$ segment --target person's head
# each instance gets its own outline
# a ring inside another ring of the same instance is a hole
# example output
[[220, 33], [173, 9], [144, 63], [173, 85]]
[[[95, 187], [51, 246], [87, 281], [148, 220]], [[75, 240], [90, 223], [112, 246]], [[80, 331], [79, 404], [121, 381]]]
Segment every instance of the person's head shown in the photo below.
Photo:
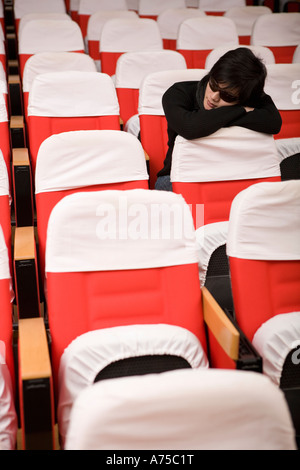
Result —
[[263, 93], [266, 76], [266, 68], [261, 59], [256, 56], [249, 48], [243, 47], [239, 47], [224, 54], [214, 65], [208, 74], [208, 81], [204, 98], [204, 105], [205, 109], [211, 109], [222, 106], [228, 106], [236, 104], [244, 105], [244, 106], [253, 104]]

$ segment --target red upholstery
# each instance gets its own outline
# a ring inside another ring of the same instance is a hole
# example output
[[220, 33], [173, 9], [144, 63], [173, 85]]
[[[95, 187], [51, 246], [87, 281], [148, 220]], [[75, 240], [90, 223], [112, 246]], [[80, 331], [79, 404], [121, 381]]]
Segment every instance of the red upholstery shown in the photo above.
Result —
[[297, 45], [292, 45], [294, 46], [277, 46], [279, 47], [273, 46], [267, 46], [270, 48], [274, 55], [276, 63], [282, 63], [280, 64], [287, 63], [292, 63], [293, 59], [293, 56], [296, 49]]
[[[272, 178], [264, 179], [248, 179], [232, 181], [220, 181], [195, 183], [173, 182], [172, 185], [174, 193], [182, 194], [184, 198], [191, 208], [196, 229], [197, 228], [202, 225], [227, 220], [229, 219], [230, 210], [232, 201], [239, 192], [251, 185], [259, 182], [268, 181], [280, 181], [280, 176]], [[201, 207], [202, 203], [204, 205], [204, 209], [202, 213]]]

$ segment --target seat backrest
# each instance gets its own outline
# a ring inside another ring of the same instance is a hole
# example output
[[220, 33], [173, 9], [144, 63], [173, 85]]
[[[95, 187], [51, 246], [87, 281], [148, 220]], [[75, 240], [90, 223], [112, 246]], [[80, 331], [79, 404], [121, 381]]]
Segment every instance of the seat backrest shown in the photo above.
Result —
[[30, 57], [25, 64], [22, 83], [23, 98], [23, 102], [25, 118], [27, 117], [27, 109], [30, 89], [33, 82], [37, 75], [44, 73], [63, 71], [75, 71], [96, 72], [97, 70], [94, 62], [90, 55], [73, 52], [40, 52]]
[[194, 334], [205, 348], [205, 339], [198, 268], [198, 254], [193, 223], [189, 209], [182, 197], [172, 193], [134, 189], [123, 191], [112, 190], [91, 192], [81, 192], [64, 197], [52, 210], [48, 223], [46, 253], [46, 273], [48, 310], [52, 341], [52, 356], [55, 375], [61, 355], [68, 344], [78, 336], [89, 331], [110, 327], [135, 324], [154, 324], [165, 323], [185, 328]]
[[80, 0], [78, 12], [78, 21], [84, 38], [86, 38], [89, 19], [93, 13], [96, 13], [97, 11], [114, 10], [128, 10], [128, 8], [126, 0], [114, 0], [113, 2], [110, 0]]
[[[133, 375], [142, 375], [152, 373], [160, 373], [170, 370], [182, 368], [208, 368], [208, 361], [199, 340], [187, 330], [173, 325], [162, 324], [152, 325], [128, 325], [91, 331], [76, 338], [65, 350], [60, 360], [58, 387], [58, 426], [61, 444], [64, 448], [65, 438], [69, 428], [70, 415], [74, 402], [83, 390], [97, 381]], [[72, 374], [74, 369], [78, 371], [76, 375]]]
[[273, 52], [275, 57], [276, 63], [291, 63], [296, 48], [300, 42], [300, 17], [299, 13], [277, 13], [274, 15], [264, 15], [258, 18], [257, 19], [254, 24], [251, 36], [251, 44], [256, 45], [261, 45], [269, 47]]
[[293, 57], [292, 63], [300, 63], [300, 45], [298, 45], [295, 50]]
[[[23, 77], [24, 66], [29, 57], [39, 52], [84, 52], [84, 44], [80, 28], [76, 22], [67, 20], [63, 21], [38, 19], [29, 22], [24, 25], [18, 40], [19, 53], [20, 71], [21, 77]], [[44, 34], [46, 30], [48, 34]]]
[[66, 13], [57, 13], [42, 12], [38, 13], [30, 13], [26, 14], [20, 19], [19, 23], [18, 32], [18, 36], [22, 34], [22, 30], [25, 25], [29, 22], [35, 20], [43, 20], [41, 19], [48, 20], [64, 21], [66, 20], [71, 21], [71, 20], [70, 16]]
[[65, 72], [51, 72], [38, 75], [33, 82], [29, 96], [28, 113], [28, 134], [30, 155], [33, 173], [35, 169], [35, 164], [39, 147], [44, 140], [51, 135], [71, 130], [98, 129], [120, 129], [119, 116], [119, 106], [114, 85], [111, 78], [105, 74], [95, 72], [67, 71]]
[[182, 195], [191, 207], [196, 228], [204, 224], [229, 220], [230, 204], [238, 192], [259, 180], [270, 178], [280, 180], [280, 161], [273, 136], [257, 132], [244, 128], [233, 126], [227, 128], [223, 128], [211, 135], [206, 137], [192, 140], [187, 140], [180, 136], [176, 137], [172, 156], [171, 179], [173, 191]]
[[8, 96], [6, 91], [7, 85], [6, 81], [0, 80], [0, 143], [1, 159], [3, 158], [6, 165], [8, 179], [11, 184], [11, 152], [10, 129], [9, 119], [8, 100]]
[[280, 158], [281, 180], [296, 179], [300, 179], [300, 137], [298, 138], [294, 138], [280, 139], [276, 140], [276, 144], [278, 152]]
[[139, 0], [138, 13], [141, 18], [148, 18], [152, 19], [157, 20], [159, 14], [166, 10], [170, 8], [186, 8], [185, 0], [150, 0], [152, 1], [146, 0]]
[[111, 19], [118, 18], [138, 18], [137, 13], [133, 11], [127, 10], [102, 10], [94, 13], [90, 16], [87, 27], [87, 44], [88, 52], [95, 62], [98, 70], [101, 71], [100, 56], [100, 39], [103, 26], [105, 22]]
[[178, 30], [177, 45], [176, 47], [179, 52], [183, 54], [186, 60], [188, 68], [204, 68], [207, 55], [213, 49], [217, 47], [227, 45], [233, 47], [238, 46], [239, 41], [236, 27], [232, 19], [223, 17], [213, 16], [205, 16], [201, 17], [190, 18], [182, 22]]
[[14, 10], [14, 15], [16, 31], [18, 34], [18, 30], [20, 19], [24, 16], [31, 13], [66, 13], [66, 6], [64, 0], [42, 0], [44, 1], [36, 0], [14, 0], [13, 8]]
[[35, 180], [36, 205], [39, 246], [39, 261], [42, 280], [44, 277], [44, 264], [47, 226], [50, 213], [57, 202], [65, 196], [74, 192], [85, 190], [115, 189], [148, 188], [148, 177], [144, 152], [139, 141], [131, 135], [121, 131], [107, 130], [87, 130], [85, 131], [71, 131], [53, 135], [44, 141], [41, 145], [38, 153]]
[[[162, 374], [114, 379], [88, 387], [80, 395], [74, 405], [65, 449], [86, 449], [90, 450], [103, 449], [142, 450], [164, 449], [223, 450], [296, 449], [294, 430], [286, 402], [280, 390], [261, 374], [246, 371], [212, 370], [174, 370]], [[184, 455], [184, 463], [193, 462], [193, 455]], [[180, 457], [175, 455], [170, 458], [179, 463], [183, 461]]]
[[300, 180], [290, 180], [281, 182], [267, 183], [259, 183], [248, 188], [237, 195], [232, 204], [229, 222], [227, 246], [227, 251], [229, 258], [233, 297], [237, 321], [250, 340], [261, 325], [274, 316], [300, 310], [300, 221], [299, 217], [300, 203]]
[[224, 13], [224, 16], [232, 19], [236, 26], [240, 44], [248, 45], [250, 44], [253, 25], [257, 18], [262, 15], [268, 14], [272, 14], [272, 11], [269, 7], [261, 5], [262, 6], [239, 6], [233, 7], [228, 10]]
[[[12, 349], [13, 339], [12, 310], [12, 284], [9, 257], [5, 237], [0, 223], [0, 308], [1, 312], [0, 319], [0, 417], [0, 450], [15, 450], [18, 426], [18, 422], [15, 407], [15, 388], [14, 371], [13, 348]], [[3, 214], [0, 212], [1, 218]]]
[[[248, 48], [256, 55], [261, 58], [266, 65], [275, 63], [275, 58], [273, 52], [268, 48], [264, 46], [242, 45]], [[214, 49], [208, 54], [205, 63], [205, 69], [210, 70], [220, 57], [230, 50], [240, 47], [240, 45], [235, 47], [225, 46], [221, 46]]]
[[181, 23], [183, 21], [186, 19], [205, 15], [205, 12], [196, 8], [176, 8], [172, 7], [172, 8], [165, 10], [157, 16], [157, 21], [161, 34], [163, 41], [163, 45], [165, 49], [176, 50], [176, 43], [178, 34], [178, 30]]
[[300, 63], [295, 63], [293, 64], [273, 64], [267, 65], [267, 76], [265, 86], [265, 92], [271, 96], [281, 115], [282, 119], [282, 126], [280, 132], [273, 137], [277, 139], [300, 137], [300, 128], [299, 124], [300, 114], [299, 84], [300, 68]]
[[175, 70], [186, 69], [186, 65], [185, 60], [181, 54], [175, 51], [169, 50], [162, 50], [158, 51], [152, 51], [130, 52], [125, 53], [120, 56], [117, 62], [115, 78], [115, 82], [116, 90], [120, 106], [120, 115], [125, 125], [129, 118], [138, 113], [139, 89], [143, 80], [148, 74], [165, 70]]
[[102, 29], [100, 40], [100, 51], [101, 71], [112, 76], [115, 72], [117, 60], [123, 52], [127, 52], [149, 50], [162, 50], [163, 48], [161, 35], [157, 24], [155, 20], [144, 18], [117, 18], [106, 21]]
[[222, 0], [221, 2], [218, 0], [199, 0], [198, 3], [198, 8], [204, 11], [205, 11], [206, 14], [215, 16], [216, 15], [222, 16], [225, 12], [231, 8], [236, 7], [245, 7], [246, 5], [246, 1], [244, 0]]
[[[168, 149], [168, 144], [167, 123], [162, 105], [162, 96], [167, 89], [176, 82], [194, 80], [200, 80], [208, 72], [203, 69], [186, 69], [184, 70], [176, 70], [155, 72], [146, 76], [141, 85], [139, 95], [139, 105], [138, 109], [140, 122], [140, 132], [142, 145], [149, 157], [150, 187], [153, 188], [157, 177], [157, 173], [162, 169], [164, 160]], [[152, 138], [155, 134], [156, 138]]]

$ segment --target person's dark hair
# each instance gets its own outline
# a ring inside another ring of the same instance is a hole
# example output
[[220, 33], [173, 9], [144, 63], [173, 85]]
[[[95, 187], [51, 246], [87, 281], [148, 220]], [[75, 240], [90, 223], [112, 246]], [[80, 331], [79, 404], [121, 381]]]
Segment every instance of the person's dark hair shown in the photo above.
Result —
[[262, 96], [264, 88], [267, 73], [266, 68], [262, 60], [253, 53], [249, 48], [244, 47], [240, 47], [229, 51], [222, 56], [213, 66], [208, 74], [208, 81], [211, 77], [220, 85], [226, 84], [226, 91], [233, 90], [238, 91], [239, 100], [239, 104], [244, 105], [252, 105]]

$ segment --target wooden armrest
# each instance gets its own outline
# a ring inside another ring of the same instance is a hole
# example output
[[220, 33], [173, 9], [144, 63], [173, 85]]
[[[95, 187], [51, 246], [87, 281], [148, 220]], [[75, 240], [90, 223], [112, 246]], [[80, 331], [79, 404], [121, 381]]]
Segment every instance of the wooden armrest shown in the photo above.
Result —
[[20, 409], [23, 444], [23, 448], [27, 450], [52, 450], [55, 448], [54, 427], [54, 418], [53, 395], [52, 374], [46, 330], [42, 318], [34, 318], [30, 319], [24, 319], [19, 321], [19, 357]]
[[16, 227], [14, 237], [14, 262], [15, 288], [18, 318], [25, 318], [40, 317], [40, 297], [39, 288], [38, 265], [36, 253], [36, 248], [34, 230], [33, 226], [27, 227]]
[[239, 350], [240, 334], [222, 309], [211, 294], [206, 287], [202, 287], [202, 296], [204, 320], [210, 330], [229, 357], [235, 361], [237, 361], [239, 356]]
[[[29, 153], [27, 148], [13, 148], [12, 153], [12, 162], [14, 166], [21, 165], [30, 165]], [[20, 118], [20, 122], [23, 118], [20, 116], [14, 116], [15, 120], [15, 122], [16, 123], [12, 124], [17, 126], [17, 122], [18, 118]]]

